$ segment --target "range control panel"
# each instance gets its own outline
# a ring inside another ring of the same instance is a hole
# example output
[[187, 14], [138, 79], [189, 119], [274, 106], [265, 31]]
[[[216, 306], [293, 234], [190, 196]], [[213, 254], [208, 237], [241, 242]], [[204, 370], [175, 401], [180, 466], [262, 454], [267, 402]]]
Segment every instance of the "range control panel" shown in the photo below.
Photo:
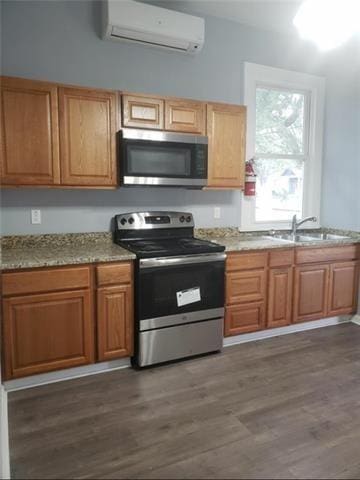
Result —
[[116, 215], [115, 218], [116, 228], [119, 230], [129, 230], [167, 228], [171, 228], [194, 227], [193, 215], [188, 212], [173, 212], [161, 211], [153, 212], [135, 212]]

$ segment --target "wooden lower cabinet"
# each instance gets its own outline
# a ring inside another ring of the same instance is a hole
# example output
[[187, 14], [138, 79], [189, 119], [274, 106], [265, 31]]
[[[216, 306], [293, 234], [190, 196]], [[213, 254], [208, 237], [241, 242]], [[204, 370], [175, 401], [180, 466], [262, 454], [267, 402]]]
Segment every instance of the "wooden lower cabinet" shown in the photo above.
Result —
[[5, 298], [3, 302], [4, 361], [5, 368], [4, 377], [8, 379], [46, 372], [59, 369], [83, 365], [93, 362], [94, 358], [93, 337], [93, 327], [91, 310], [92, 306], [90, 294], [90, 290], [78, 290], [62, 292], [35, 294], [23, 296]]
[[132, 355], [133, 351], [133, 265], [131, 261], [105, 264], [33, 269], [4, 272], [1, 279], [3, 323], [2, 333], [3, 377], [7, 380], [93, 363]]
[[292, 309], [292, 296], [293, 274], [293, 267], [283, 267], [269, 270], [268, 291], [268, 302], [267, 327], [271, 328], [289, 325], [291, 323]]
[[358, 291], [359, 273], [358, 263], [354, 260], [349, 262], [335, 263], [330, 266], [329, 298], [328, 307], [328, 315], [331, 316], [354, 313], [356, 312]]
[[117, 358], [129, 356], [133, 355], [133, 294], [131, 285], [120, 285], [100, 288], [97, 293], [97, 308], [98, 320], [97, 324], [98, 330], [97, 334], [98, 354], [98, 360], [102, 361]]
[[263, 301], [259, 301], [257, 302], [247, 303], [236, 305], [226, 307], [225, 326], [225, 336], [235, 335], [257, 331], [265, 328], [265, 305]]
[[327, 316], [328, 287], [329, 277], [329, 264], [320, 264], [318, 265], [296, 266], [295, 269], [294, 292], [294, 298], [293, 323], [314, 320], [323, 318]]
[[228, 336], [257, 331], [265, 328], [266, 318], [266, 296], [267, 274], [268, 252], [252, 252], [248, 253], [231, 253], [227, 256], [226, 265], [226, 299], [225, 316], [224, 335]]
[[255, 270], [232, 272], [227, 274], [226, 279], [227, 290], [226, 291], [226, 304], [232, 304], [241, 303], [259, 300], [263, 299], [265, 295], [266, 285], [266, 273], [264, 269], [257, 269]]

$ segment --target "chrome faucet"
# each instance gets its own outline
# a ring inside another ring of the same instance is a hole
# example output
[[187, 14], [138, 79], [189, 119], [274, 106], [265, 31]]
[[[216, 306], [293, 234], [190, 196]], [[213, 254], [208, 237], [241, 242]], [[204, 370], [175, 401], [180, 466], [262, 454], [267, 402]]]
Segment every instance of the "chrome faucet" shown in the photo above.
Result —
[[297, 217], [295, 214], [292, 219], [292, 235], [295, 236], [296, 236], [297, 230], [299, 226], [308, 221], [312, 221], [315, 222], [317, 221], [317, 217], [313, 216], [311, 217], [307, 217], [298, 221], [297, 222]]

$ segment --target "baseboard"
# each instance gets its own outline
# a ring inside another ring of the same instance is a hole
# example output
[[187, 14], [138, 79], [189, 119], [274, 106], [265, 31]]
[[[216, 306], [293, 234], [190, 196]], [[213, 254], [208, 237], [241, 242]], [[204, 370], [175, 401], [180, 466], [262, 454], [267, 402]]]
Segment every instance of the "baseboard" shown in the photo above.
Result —
[[7, 392], [31, 388], [43, 385], [82, 377], [92, 375], [98, 374], [129, 367], [130, 363], [129, 357], [124, 359], [121, 359], [104, 362], [53, 372], [35, 375], [19, 379], [11, 380], [4, 382], [4, 387]]
[[355, 315], [354, 315], [351, 320], [351, 322], [355, 324], [360, 326], [360, 313]]
[[0, 478], [5, 480], [6, 479], [10, 479], [10, 472], [9, 449], [8, 422], [7, 392], [0, 383]]
[[348, 323], [352, 320], [350, 316], [343, 316], [341, 317], [334, 317], [292, 325], [270, 329], [263, 330], [261, 331], [224, 338], [224, 347], [265, 339], [273, 337], [320, 328], [330, 326], [338, 325], [344, 323]]

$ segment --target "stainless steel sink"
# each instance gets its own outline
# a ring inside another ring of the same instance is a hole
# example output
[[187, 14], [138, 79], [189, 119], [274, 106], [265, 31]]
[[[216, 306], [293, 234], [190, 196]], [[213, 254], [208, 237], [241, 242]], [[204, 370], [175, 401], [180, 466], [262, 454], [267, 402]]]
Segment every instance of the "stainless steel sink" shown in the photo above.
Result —
[[288, 241], [293, 242], [304, 242], [308, 241], [310, 242], [315, 240], [312, 237], [300, 234], [298, 234], [294, 235], [289, 233], [287, 234], [276, 234], [271, 237], [280, 240]]
[[290, 233], [282, 234], [278, 234], [272, 235], [268, 237], [273, 239], [282, 240], [289, 242], [315, 242], [319, 241], [320, 242], [326, 240], [338, 240], [349, 239], [350, 237], [338, 235], [327, 233], [312, 233], [307, 234], [298, 234], [294, 235]]
[[308, 237], [310, 237], [314, 239], [315, 240], [343, 240], [350, 239], [351, 237], [339, 235], [328, 233], [309, 233]]

